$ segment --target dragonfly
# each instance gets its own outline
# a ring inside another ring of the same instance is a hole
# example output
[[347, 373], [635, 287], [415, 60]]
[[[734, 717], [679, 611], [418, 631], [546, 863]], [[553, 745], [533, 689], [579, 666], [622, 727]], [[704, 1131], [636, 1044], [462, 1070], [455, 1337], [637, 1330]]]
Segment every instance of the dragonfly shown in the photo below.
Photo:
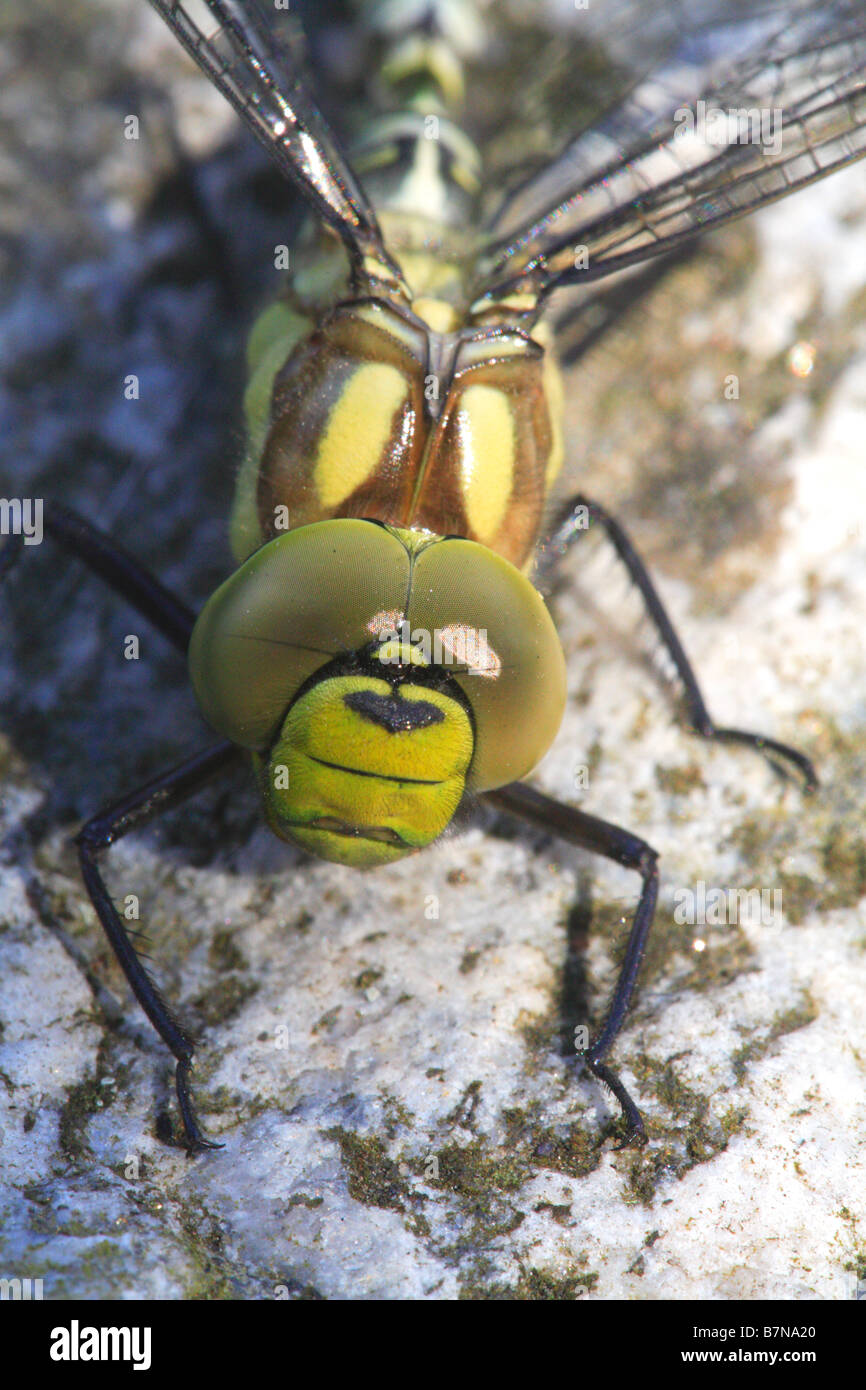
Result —
[[[83, 884], [142, 1011], [173, 1055], [184, 1145], [193, 1153], [213, 1147], [192, 1103], [194, 1040], [156, 986], [105, 884], [100, 857], [120, 838], [178, 806], [233, 764], [250, 763], [266, 823], [277, 836], [317, 856], [370, 870], [430, 846], [479, 801], [633, 871], [640, 886], [621, 965], [602, 1025], [583, 1050], [585, 1067], [620, 1103], [625, 1146], [646, 1143], [645, 1121], [609, 1058], [632, 1002], [657, 904], [660, 860], [651, 845], [627, 829], [546, 796], [525, 781], [556, 738], [566, 698], [566, 665], [543, 593], [566, 555], [599, 530], [637, 592], [679, 684], [689, 724], [703, 738], [755, 748], [814, 789], [817, 775], [808, 756], [771, 736], [717, 724], [651, 577], [623, 526], [600, 502], [579, 491], [550, 511], [563, 460], [562, 384], [550, 322], [555, 294], [574, 295], [573, 321], [588, 342], [624, 290], [703, 234], [848, 165], [866, 153], [866, 26], [856, 3], [673, 6], [654, 18], [630, 3], [612, 3], [586, 18], [585, 39], [603, 45], [628, 78], [621, 100], [598, 119], [566, 129], [557, 153], [530, 151], [512, 178], [492, 177], [460, 119], [467, 61], [485, 28], [484, 6], [359, 4], [356, 22], [378, 50], [380, 114], [349, 155], [319, 109], [301, 49], [280, 14], [250, 0], [150, 1], [302, 199], [309, 213], [285, 287], [251, 329], [245, 408], [248, 438], [229, 525], [234, 570], [197, 615], [109, 534], [64, 505], [45, 504], [44, 532], [96, 574], [186, 656], [200, 710], [221, 738], [104, 808], [77, 836]], [[12, 535], [0, 556], [4, 576], [23, 553], [24, 536]]]

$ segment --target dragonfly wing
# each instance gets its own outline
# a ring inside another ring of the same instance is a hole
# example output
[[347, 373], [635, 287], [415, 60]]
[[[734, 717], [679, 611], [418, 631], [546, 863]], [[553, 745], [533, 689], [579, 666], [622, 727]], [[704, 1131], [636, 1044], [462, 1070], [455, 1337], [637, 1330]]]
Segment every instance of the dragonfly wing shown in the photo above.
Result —
[[819, 11], [806, 0], [786, 4], [738, 11], [737, 5], [725, 7], [726, 22], [670, 37], [670, 50], [659, 66], [637, 76], [625, 100], [569, 144], [553, 164], [510, 193], [492, 220], [476, 286], [478, 300], [525, 293], [543, 298], [561, 285], [588, 283], [677, 248], [692, 237], [783, 196], [866, 154], [866, 20], [859, 0], [840, 0]]
[[205, 74], [227, 98], [288, 179], [296, 185], [306, 200], [342, 238], [357, 276], [364, 277], [366, 267], [384, 268], [386, 278], [399, 279], [399, 272], [386, 251], [373, 208], [296, 68], [290, 44], [279, 40], [279, 13], [266, 14], [256, 0], [149, 0]]

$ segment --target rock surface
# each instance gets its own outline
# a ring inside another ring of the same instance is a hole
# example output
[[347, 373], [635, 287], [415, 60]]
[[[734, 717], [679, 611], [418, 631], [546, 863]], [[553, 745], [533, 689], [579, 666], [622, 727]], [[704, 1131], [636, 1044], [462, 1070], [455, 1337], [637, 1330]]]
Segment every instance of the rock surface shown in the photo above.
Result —
[[[168, 1058], [137, 1011], [83, 893], [69, 836], [87, 813], [206, 742], [177, 655], [49, 544], [25, 556], [0, 605], [0, 702], [3, 712], [0, 929], [0, 1276], [43, 1278], [45, 1298], [851, 1298], [866, 1273], [866, 1037], [866, 864], [862, 792], [866, 763], [866, 324], [866, 172], [857, 167], [709, 241], [569, 377], [567, 434], [571, 477], [619, 514], [649, 562], [717, 717], [794, 742], [816, 759], [823, 785], [811, 799], [744, 750], [704, 745], [678, 725], [666, 693], [641, 657], [634, 597], [604, 548], [589, 540], [568, 559], [553, 607], [569, 661], [570, 698], [561, 734], [534, 779], [539, 787], [640, 833], [662, 854], [662, 898], [637, 1001], [614, 1058], [647, 1117], [651, 1143], [643, 1152], [615, 1151], [616, 1107], [568, 1059], [573, 1027], [600, 1019], [636, 896], [635, 876], [492, 816], [414, 860], [366, 876], [304, 859], [267, 835], [244, 777], [228, 778], [168, 820], [115, 846], [106, 867], [115, 899], [137, 896], [155, 972], [201, 1040], [196, 1088], [204, 1123], [226, 1148], [192, 1161], [156, 1136], [172, 1101]], [[237, 404], [242, 330], [288, 216], [247, 150], [214, 150], [230, 125], [142, 5], [66, 5], [50, 46], [33, 45], [49, 5], [13, 3], [2, 39], [0, 110], [10, 171], [0, 205], [0, 494], [58, 497], [117, 534], [171, 587], [197, 605], [226, 571], [224, 526], [240, 444]], [[770, 921], [676, 922], [697, 886], [766, 890]], [[125, 116], [146, 112], [138, 140], [124, 139]], [[179, 167], [169, 87], [183, 114]], [[127, 636], [140, 637], [140, 660], [123, 659]], [[124, 398], [128, 375], [139, 377], [140, 400]]]

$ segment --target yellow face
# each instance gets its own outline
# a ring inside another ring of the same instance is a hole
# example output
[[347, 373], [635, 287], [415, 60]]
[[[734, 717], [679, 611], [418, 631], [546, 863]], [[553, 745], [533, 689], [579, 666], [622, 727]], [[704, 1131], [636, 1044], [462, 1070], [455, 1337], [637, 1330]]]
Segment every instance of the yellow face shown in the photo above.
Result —
[[473, 732], [469, 716], [457, 699], [429, 686], [407, 682], [394, 685], [374, 677], [350, 675], [327, 678], [315, 684], [293, 704], [267, 760], [258, 759], [260, 784], [268, 823], [278, 836], [294, 841], [321, 857], [356, 867], [369, 867], [395, 860], [432, 842], [450, 822], [462, 797], [473, 750]]
[[557, 733], [565, 700], [565, 670], [560, 644], [542, 599], [513, 565], [473, 541], [402, 531], [364, 520], [342, 519], [297, 528], [263, 546], [213, 595], [197, 621], [189, 651], [191, 677], [204, 715], [219, 732], [253, 754], [267, 819], [274, 832], [327, 859], [363, 868], [393, 861], [434, 841], [451, 821], [466, 790], [480, 793], [519, 779], [535, 766]]

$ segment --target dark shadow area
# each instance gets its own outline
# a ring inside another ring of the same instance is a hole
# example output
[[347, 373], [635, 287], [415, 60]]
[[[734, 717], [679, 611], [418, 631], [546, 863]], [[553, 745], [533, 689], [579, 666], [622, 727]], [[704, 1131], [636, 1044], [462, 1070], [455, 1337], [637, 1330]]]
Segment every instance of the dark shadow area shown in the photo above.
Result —
[[[131, 70], [123, 31], [101, 23], [98, 8], [64, 16], [54, 47], [37, 42], [41, 6], [13, 15], [22, 65], [2, 133], [18, 185], [0, 192], [0, 496], [54, 499], [74, 508], [114, 537], [195, 610], [231, 570], [227, 528], [235, 475], [243, 454], [242, 405], [245, 339], [258, 307], [276, 290], [273, 245], [291, 240], [299, 212], [294, 195], [251, 141], [241, 135], [199, 163], [184, 155], [173, 128], [173, 110], [154, 71]], [[0, 590], [0, 727], [48, 798], [27, 824], [30, 836], [82, 818], [214, 738], [196, 712], [183, 658], [126, 605], [48, 540], [28, 547]], [[190, 843], [194, 859], [210, 856], [225, 827], [247, 831], [255, 822], [255, 800], [221, 782], [171, 817], [168, 837]], [[27, 129], [38, 116], [48, 121], [60, 149], [44, 150]], [[130, 112], [139, 115], [139, 139], [125, 142], [123, 125]], [[130, 635], [139, 639], [139, 659], [126, 659]]]

